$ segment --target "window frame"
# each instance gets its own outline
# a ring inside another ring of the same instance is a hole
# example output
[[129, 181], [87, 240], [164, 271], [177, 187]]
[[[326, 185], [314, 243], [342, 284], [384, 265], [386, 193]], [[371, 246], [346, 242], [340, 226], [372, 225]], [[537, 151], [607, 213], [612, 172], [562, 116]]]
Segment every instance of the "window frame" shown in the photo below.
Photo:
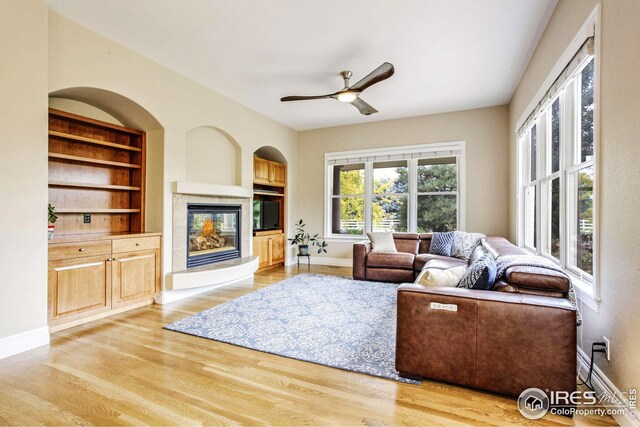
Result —
[[[545, 197], [548, 203], [537, 204], [539, 234], [536, 238], [538, 248], [534, 249], [527, 247], [526, 249], [556, 262], [571, 276], [578, 297], [584, 304], [597, 312], [599, 310], [600, 296], [599, 263], [599, 183], [599, 143], [600, 31], [600, 8], [598, 4], [560, 59], [547, 79], [518, 122], [516, 132], [538, 101], [542, 98], [557, 76], [588, 37], [594, 37], [594, 48], [592, 57], [594, 78], [593, 85], [593, 157], [585, 162], [581, 161], [581, 143], [579, 125], [581, 121], [580, 92], [582, 72], [591, 61], [585, 63], [558, 96], [545, 105], [543, 112], [536, 118], [535, 123], [543, 123], [547, 128], [543, 150], [551, 151], [551, 124], [552, 106], [555, 99], [560, 98], [560, 167], [558, 172], [552, 172], [552, 164], [550, 152], [538, 156], [538, 163], [543, 159], [542, 181], [538, 201]], [[572, 207], [570, 198], [577, 190], [568, 181], [572, 175], [591, 166], [593, 173], [593, 242], [592, 275], [569, 264], [571, 225], [568, 215]], [[530, 172], [526, 166], [526, 148], [522, 141], [529, 135], [529, 131], [517, 138], [517, 191], [516, 195], [517, 211], [517, 237], [518, 245], [523, 247], [525, 232], [524, 213], [526, 174]], [[551, 186], [554, 178], [560, 178], [560, 258], [553, 257], [546, 246], [551, 222]], [[538, 151], [542, 147], [538, 141]], [[539, 172], [537, 178], [541, 178]]]
[[[416, 145], [325, 153], [324, 220], [324, 229], [326, 241], [356, 242], [366, 238], [366, 233], [372, 231], [372, 198], [380, 194], [373, 194], [373, 163], [389, 160], [406, 160], [408, 171], [408, 194], [407, 207], [408, 211], [407, 226], [407, 232], [416, 232], [417, 226], [417, 200], [418, 194], [423, 194], [417, 192], [417, 168], [419, 159], [443, 157], [455, 157], [457, 166], [457, 230], [466, 230], [466, 141], [449, 141]], [[343, 164], [365, 163], [364, 230], [363, 235], [347, 234], [332, 234], [332, 204], [333, 176], [332, 169], [335, 164], [331, 161], [338, 161]], [[438, 196], [451, 193], [449, 192], [437, 192]], [[445, 154], [450, 152], [456, 152], [456, 154]]]

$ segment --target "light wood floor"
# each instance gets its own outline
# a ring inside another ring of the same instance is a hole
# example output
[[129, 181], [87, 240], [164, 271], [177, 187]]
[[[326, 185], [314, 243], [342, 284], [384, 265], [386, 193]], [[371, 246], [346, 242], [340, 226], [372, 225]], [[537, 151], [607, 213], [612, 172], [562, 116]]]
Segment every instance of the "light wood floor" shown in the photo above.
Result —
[[[513, 399], [432, 381], [424, 381], [420, 387], [294, 360], [165, 330], [164, 325], [296, 274], [297, 268], [277, 269], [257, 274], [254, 280], [231, 285], [172, 304], [142, 308], [54, 334], [50, 346], [37, 349], [0, 361], [0, 423], [7, 425], [64, 425], [79, 424], [120, 425], [141, 424], [164, 425], [227, 424], [260, 425], [478, 425], [532, 424], [541, 425], [616, 425], [612, 418], [569, 418], [549, 415], [535, 423], [521, 417]], [[350, 275], [350, 269], [312, 266], [313, 273]]]

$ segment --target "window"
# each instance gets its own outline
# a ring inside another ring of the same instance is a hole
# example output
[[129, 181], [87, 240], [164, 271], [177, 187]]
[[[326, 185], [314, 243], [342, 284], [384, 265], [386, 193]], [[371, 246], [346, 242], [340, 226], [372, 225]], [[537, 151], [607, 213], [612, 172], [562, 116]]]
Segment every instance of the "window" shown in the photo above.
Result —
[[594, 262], [593, 236], [595, 231], [594, 216], [595, 203], [594, 196], [594, 58], [589, 46], [594, 39], [590, 39], [583, 46], [550, 90], [523, 126], [519, 134], [519, 202], [518, 206], [519, 232], [519, 245], [554, 260], [578, 279], [577, 283], [590, 287], [587, 291], [593, 292]]
[[462, 187], [464, 168], [464, 142], [454, 142], [351, 152], [331, 153], [326, 154], [327, 176], [327, 188], [331, 190], [327, 196], [327, 236], [342, 238], [364, 235], [367, 231], [420, 232], [444, 231], [462, 229], [463, 209]]
[[406, 232], [408, 220], [408, 172], [407, 161], [397, 161], [393, 162], [377, 162], [373, 164], [373, 190], [372, 213], [372, 230], [375, 232], [383, 232], [387, 231], [400, 232]]
[[441, 159], [419, 159], [417, 169], [417, 231], [421, 233], [457, 230], [458, 204], [458, 185], [457, 162], [456, 158], [443, 158]]
[[332, 233], [339, 234], [351, 234], [362, 235], [364, 228], [364, 197], [365, 193], [364, 178], [364, 164], [353, 164], [351, 165], [341, 165], [333, 166], [332, 213]]

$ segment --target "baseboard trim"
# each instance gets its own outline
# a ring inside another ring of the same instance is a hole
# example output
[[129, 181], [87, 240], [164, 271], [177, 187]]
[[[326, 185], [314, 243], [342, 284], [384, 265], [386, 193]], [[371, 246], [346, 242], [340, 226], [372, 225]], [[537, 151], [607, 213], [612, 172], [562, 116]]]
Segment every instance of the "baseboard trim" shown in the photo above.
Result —
[[[310, 264], [315, 265], [321, 265], [341, 267], [352, 267], [352, 259], [348, 258], [331, 258], [327, 257], [315, 256], [311, 255], [310, 260]], [[297, 265], [297, 257], [293, 257], [287, 259], [285, 263], [286, 266], [292, 266]], [[301, 257], [300, 262], [301, 266], [307, 264], [307, 259]]]
[[[604, 373], [594, 364], [591, 382], [597, 394], [605, 393], [611, 396], [615, 396], [619, 399], [624, 401], [624, 406], [628, 408], [629, 403], [626, 397]], [[625, 410], [624, 414], [612, 416], [620, 426], [640, 426], [640, 421], [637, 410], [633, 415], [630, 410]], [[590, 357], [578, 346], [577, 351], [578, 371], [581, 377], [585, 378], [588, 373], [590, 362]]]
[[247, 279], [252, 279], [254, 275], [252, 272], [251, 274], [226, 282], [214, 284], [213, 285], [187, 289], [169, 290], [161, 292], [155, 299], [156, 304], [164, 305], [170, 303], [194, 296], [214, 289], [235, 283]]
[[35, 329], [3, 338], [0, 339], [0, 360], [41, 346], [48, 345], [50, 341], [49, 331], [47, 326]]

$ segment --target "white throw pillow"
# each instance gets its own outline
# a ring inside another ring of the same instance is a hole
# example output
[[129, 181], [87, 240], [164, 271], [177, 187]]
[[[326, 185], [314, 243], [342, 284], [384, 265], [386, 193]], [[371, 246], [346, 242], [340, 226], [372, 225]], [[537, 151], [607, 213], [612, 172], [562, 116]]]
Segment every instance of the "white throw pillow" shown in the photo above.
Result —
[[389, 232], [380, 232], [378, 233], [367, 233], [367, 235], [372, 244], [372, 252], [391, 252], [395, 253], [397, 251], [393, 237], [393, 233]]
[[414, 283], [427, 286], [456, 287], [465, 273], [467, 268], [464, 266], [459, 266], [444, 270], [432, 268], [423, 270]]

